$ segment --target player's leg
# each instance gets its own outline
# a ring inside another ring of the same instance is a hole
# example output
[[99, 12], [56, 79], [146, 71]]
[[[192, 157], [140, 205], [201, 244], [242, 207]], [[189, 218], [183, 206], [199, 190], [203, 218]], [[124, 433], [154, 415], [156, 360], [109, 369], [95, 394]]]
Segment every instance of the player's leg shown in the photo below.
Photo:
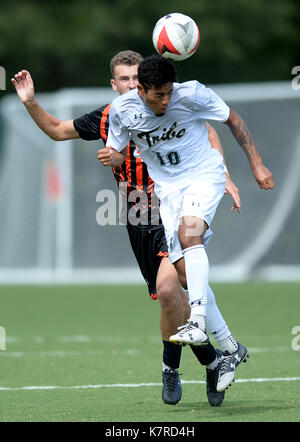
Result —
[[163, 224], [153, 228], [149, 227], [141, 228], [127, 226], [130, 242], [141, 272], [147, 284], [150, 297], [154, 300], [158, 298], [161, 306], [160, 317], [160, 326], [163, 344], [163, 391], [162, 395], [165, 403], [175, 405], [181, 398], [182, 393], [180, 380], [178, 371], [181, 355], [181, 347], [170, 342], [169, 339], [170, 334], [176, 332], [177, 328], [185, 318], [182, 299], [179, 293], [179, 285], [176, 271], [168, 259], [168, 248], [166, 243]]
[[[165, 229], [166, 238], [168, 245], [169, 255], [171, 262], [175, 264], [176, 269], [181, 285], [186, 288], [185, 267], [183, 259], [181, 246], [178, 237], [178, 231], [180, 216], [181, 211], [182, 213], [182, 198], [183, 196], [181, 191], [175, 193], [170, 197], [166, 197], [161, 201], [160, 210], [161, 215]], [[183, 339], [180, 331], [174, 335], [170, 336], [169, 340], [175, 343], [202, 344], [204, 343], [210, 346], [208, 336], [200, 329], [189, 322], [183, 327], [184, 334]], [[208, 239], [212, 234], [212, 231], [206, 231], [204, 237], [206, 243]], [[214, 358], [213, 363], [216, 363], [216, 353], [214, 353]], [[222, 187], [222, 193], [225, 191]], [[198, 334], [195, 336], [195, 332]], [[213, 212], [214, 207], [212, 209]]]
[[[214, 338], [220, 346], [222, 353], [221, 364], [217, 378], [215, 373], [207, 370], [207, 387], [212, 391], [218, 391], [223, 392], [234, 379], [236, 369], [242, 361], [246, 362], [248, 355], [247, 348], [238, 342], [232, 334], [217, 305], [213, 291], [209, 285], [208, 288], [208, 293], [207, 312], [206, 319], [207, 331], [212, 334]], [[194, 347], [194, 348], [200, 350], [206, 346]], [[188, 297], [188, 291], [186, 290], [186, 293]], [[213, 384], [216, 380], [216, 385]]]
[[[222, 181], [215, 183], [197, 183], [181, 193], [161, 201], [161, 214], [166, 231], [171, 260], [175, 265], [181, 284], [185, 287], [189, 286], [189, 292], [191, 308], [191, 315], [187, 323], [174, 335], [170, 335], [170, 341], [178, 344], [201, 345], [208, 344], [209, 340], [206, 331], [206, 323], [208, 296], [208, 260], [204, 247], [212, 233], [207, 227], [211, 222], [224, 191]], [[228, 361], [232, 364], [231, 353], [230, 358], [224, 357], [221, 364], [218, 389], [221, 393], [230, 384], [233, 373], [228, 373], [229, 366]], [[184, 254], [185, 266], [180, 265], [179, 254]], [[181, 213], [181, 225], [175, 223]], [[244, 352], [245, 348], [241, 347], [239, 354]], [[243, 355], [237, 354], [237, 358], [242, 359]], [[180, 197], [182, 200], [181, 207], [179, 208]]]
[[191, 311], [190, 320], [205, 332], [206, 328], [205, 322], [207, 299], [207, 288], [209, 277], [209, 264], [207, 255], [203, 243], [205, 234], [208, 226], [203, 219], [193, 216], [183, 216], [178, 231], [178, 236], [183, 252], [185, 263], [185, 270], [189, 288]]
[[161, 309], [160, 312], [160, 326], [162, 337], [165, 341], [169, 340], [170, 335], [176, 333], [177, 329], [189, 316], [189, 304], [185, 300], [186, 296], [181, 295], [180, 291], [180, 287], [176, 271], [174, 267], [170, 262], [169, 258], [162, 258], [158, 271], [156, 284], [158, 300], [159, 300]]
[[[209, 279], [209, 263], [205, 248], [208, 240], [212, 233], [208, 227], [212, 221], [218, 205], [224, 193], [224, 184], [221, 180], [218, 182], [199, 182], [192, 185], [182, 191], [182, 201], [180, 211], [180, 223], [178, 229], [178, 234], [173, 233], [174, 237], [173, 241], [179, 241], [185, 263], [185, 271], [187, 283], [189, 290], [189, 296], [191, 308], [191, 315], [187, 324], [175, 335], [169, 339], [173, 342], [184, 343], [198, 345], [204, 345], [208, 342], [208, 338], [206, 334], [206, 324], [207, 290]], [[181, 281], [183, 278], [181, 267], [175, 262], [176, 269], [178, 273]]]
[[[161, 331], [164, 345], [163, 358], [163, 382], [162, 397], [164, 402], [168, 404], [175, 404], [181, 399], [182, 392], [178, 370], [181, 356], [181, 346], [168, 341], [170, 334], [176, 332], [179, 325], [186, 322], [190, 315], [190, 308], [187, 294], [179, 284], [177, 273], [174, 267], [170, 262], [168, 258], [163, 258], [158, 272], [157, 283], [157, 292], [161, 307], [160, 317]], [[219, 355], [210, 342], [205, 346], [190, 346], [193, 352], [200, 364], [206, 366], [207, 382], [207, 386], [206, 390], [209, 403], [213, 406], [220, 406], [224, 398], [224, 393], [219, 393], [216, 389], [220, 365]], [[184, 266], [183, 258], [182, 262]]]
[[238, 347], [238, 343], [231, 333], [228, 326], [221, 313], [217, 305], [215, 297], [212, 289], [208, 284], [208, 292], [207, 315], [206, 319], [207, 329], [213, 336], [218, 343], [223, 352], [229, 351], [228, 352], [232, 353], [236, 351]]
[[[208, 401], [211, 406], [220, 406], [223, 402], [225, 394], [224, 392], [217, 392], [217, 386], [223, 353], [223, 352], [218, 349], [215, 349], [210, 342], [206, 345], [198, 346], [190, 345], [190, 347], [200, 364], [206, 367], [206, 390]], [[182, 298], [184, 303], [188, 303], [189, 294], [187, 290], [182, 287], [187, 285], [184, 276], [181, 281], [182, 284], [181, 289]], [[183, 275], [185, 274], [185, 264], [183, 258], [177, 261], [177, 267], [182, 267], [180, 274]], [[190, 317], [189, 312], [191, 310], [186, 307], [185, 310], [187, 312], [184, 323]]]
[[246, 362], [248, 357], [249, 357], [247, 348], [238, 342], [232, 334], [217, 306], [214, 294], [210, 286], [208, 286], [207, 320], [207, 329], [214, 337], [214, 338], [218, 343], [223, 353], [222, 361], [219, 373], [217, 385], [217, 391], [223, 392], [231, 382], [233, 382], [237, 368], [241, 362]]
[[163, 382], [162, 395], [162, 399], [166, 404], [175, 405], [181, 399], [182, 391], [179, 373], [178, 371], [181, 357], [181, 347], [169, 341], [170, 334], [176, 333], [177, 329], [189, 314], [189, 311], [185, 312], [184, 308], [189, 308], [189, 305], [183, 302], [184, 300], [179, 291], [180, 286], [178, 280], [177, 273], [174, 267], [170, 262], [169, 257], [161, 258], [161, 262], [158, 270], [156, 284], [158, 299], [160, 303], [160, 327], [163, 343], [162, 384]]

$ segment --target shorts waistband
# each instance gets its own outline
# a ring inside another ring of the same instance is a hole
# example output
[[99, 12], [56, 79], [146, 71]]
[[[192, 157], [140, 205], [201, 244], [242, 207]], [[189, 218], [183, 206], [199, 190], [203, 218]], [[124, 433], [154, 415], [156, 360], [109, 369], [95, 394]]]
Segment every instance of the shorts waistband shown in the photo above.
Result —
[[164, 228], [162, 223], [158, 225], [136, 225], [127, 224], [126, 226], [127, 230], [144, 231], [152, 230], [150, 231], [162, 229]]

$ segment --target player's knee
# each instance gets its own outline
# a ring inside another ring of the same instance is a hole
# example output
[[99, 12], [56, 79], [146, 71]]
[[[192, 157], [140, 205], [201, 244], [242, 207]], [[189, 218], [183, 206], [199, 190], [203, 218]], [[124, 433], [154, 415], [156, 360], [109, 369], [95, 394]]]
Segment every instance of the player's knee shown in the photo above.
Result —
[[177, 302], [178, 292], [177, 288], [171, 286], [163, 285], [157, 289], [158, 300], [163, 308], [172, 308], [173, 304]]

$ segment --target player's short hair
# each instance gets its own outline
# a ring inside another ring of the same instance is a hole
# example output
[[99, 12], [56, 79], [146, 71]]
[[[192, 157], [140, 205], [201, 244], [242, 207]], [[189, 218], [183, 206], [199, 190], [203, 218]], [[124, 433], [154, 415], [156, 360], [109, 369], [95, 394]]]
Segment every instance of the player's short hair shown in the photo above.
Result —
[[131, 50], [125, 50], [127, 51], [122, 51], [118, 53], [111, 59], [110, 64], [110, 68], [112, 77], [114, 78], [114, 75], [116, 66], [120, 65], [124, 65], [131, 66], [138, 65], [142, 62], [143, 58], [140, 54]]
[[163, 57], [159, 55], [153, 55], [145, 58], [140, 64], [138, 70], [138, 82], [142, 85], [146, 92], [149, 88], [153, 87], [157, 88], [167, 83], [172, 83], [177, 81], [177, 73], [175, 65], [173, 61], [169, 59]]

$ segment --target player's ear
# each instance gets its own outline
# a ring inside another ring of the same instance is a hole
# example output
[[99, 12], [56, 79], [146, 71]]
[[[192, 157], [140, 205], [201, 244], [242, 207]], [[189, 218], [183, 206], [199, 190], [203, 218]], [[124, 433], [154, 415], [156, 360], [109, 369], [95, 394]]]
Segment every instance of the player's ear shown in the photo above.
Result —
[[143, 86], [139, 83], [137, 85], [138, 93], [140, 96], [144, 96], [145, 95], [145, 91]]
[[113, 78], [112, 80], [111, 78], [110, 83], [112, 87], [113, 91], [118, 92], [118, 91], [115, 80]]

